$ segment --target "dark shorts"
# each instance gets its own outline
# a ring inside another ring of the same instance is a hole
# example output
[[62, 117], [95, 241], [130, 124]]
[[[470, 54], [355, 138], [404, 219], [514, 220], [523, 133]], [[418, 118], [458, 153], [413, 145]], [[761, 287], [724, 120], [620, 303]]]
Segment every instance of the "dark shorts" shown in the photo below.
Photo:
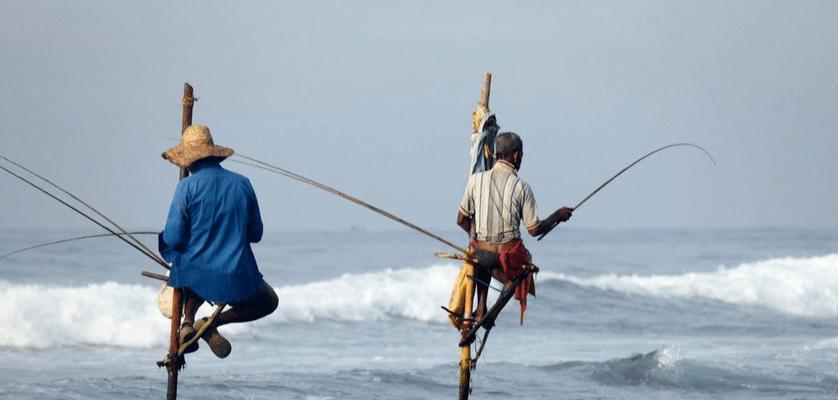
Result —
[[262, 308], [267, 304], [276, 303], [277, 301], [277, 296], [273, 288], [266, 282], [262, 280], [260, 287], [255, 294], [246, 300], [239, 302], [230, 303], [229, 305], [233, 307]]
[[[259, 288], [254, 295], [243, 301], [230, 303], [227, 305], [233, 307], [258, 308], [264, 308], [266, 304], [277, 303], [277, 296], [273, 288], [266, 282], [262, 280]], [[187, 296], [192, 297], [201, 301], [207, 301], [192, 290], [188, 288], [183, 288], [184, 294]]]
[[483, 269], [491, 271], [497, 269], [502, 268], [499, 257], [498, 253], [486, 251], [480, 249], [476, 249], [475, 253], [478, 262], [477, 267]]
[[489, 285], [494, 276], [497, 280], [501, 274], [502, 268], [498, 254], [493, 252], [476, 249], [475, 253], [478, 262], [475, 269], [476, 287], [479, 292], [486, 290], [486, 285]]

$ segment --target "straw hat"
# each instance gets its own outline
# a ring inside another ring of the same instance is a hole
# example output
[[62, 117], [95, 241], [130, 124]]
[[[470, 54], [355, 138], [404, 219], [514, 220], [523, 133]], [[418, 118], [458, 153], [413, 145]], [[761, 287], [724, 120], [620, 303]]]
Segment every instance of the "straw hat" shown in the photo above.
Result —
[[233, 149], [214, 144], [209, 128], [203, 125], [195, 124], [186, 128], [181, 137], [180, 143], [176, 146], [161, 154], [163, 158], [182, 168], [187, 168], [194, 162], [203, 158], [210, 157], [218, 157], [223, 159], [228, 157], [235, 153]]

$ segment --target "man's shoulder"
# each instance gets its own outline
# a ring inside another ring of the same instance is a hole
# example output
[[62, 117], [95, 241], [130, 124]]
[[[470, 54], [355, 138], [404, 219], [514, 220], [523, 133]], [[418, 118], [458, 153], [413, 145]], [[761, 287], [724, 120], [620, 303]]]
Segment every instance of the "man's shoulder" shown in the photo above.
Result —
[[529, 188], [529, 184], [523, 179], [520, 177], [516, 175], [514, 178], [517, 183], [527, 188]]
[[491, 168], [490, 170], [482, 171], [475, 172], [470, 175], [469, 180], [470, 181], [475, 181], [480, 179], [491, 174]]
[[232, 182], [241, 184], [250, 185], [250, 182], [248, 178], [238, 173], [226, 169], [220, 168], [210, 173], [202, 174], [190, 175], [183, 179], [179, 183], [179, 187], [194, 187], [194, 185], [200, 185], [208, 181], [220, 178], [228, 182]]
[[231, 171], [226, 169], [222, 169], [224, 175], [229, 177], [232, 179], [234, 179], [249, 182], [248, 178], [236, 172]]

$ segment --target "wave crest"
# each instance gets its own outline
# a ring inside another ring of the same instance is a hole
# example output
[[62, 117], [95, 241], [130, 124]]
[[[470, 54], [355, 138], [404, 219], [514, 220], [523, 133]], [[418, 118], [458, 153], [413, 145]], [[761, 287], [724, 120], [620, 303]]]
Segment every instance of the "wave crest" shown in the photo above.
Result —
[[699, 298], [715, 300], [731, 304], [766, 307], [791, 315], [811, 317], [830, 318], [838, 316], [838, 253], [824, 256], [805, 258], [777, 258], [751, 263], [744, 263], [732, 268], [720, 267], [717, 271], [704, 273], [692, 272], [680, 275], [653, 275], [647, 276], [610, 274], [591, 277], [578, 277], [546, 271], [539, 274], [539, 279], [564, 281], [580, 286], [657, 297]]
[[119, 284], [112, 282], [75, 287], [53, 287], [35, 284], [21, 285], [0, 282], [0, 304], [4, 304], [6, 310], [0, 314], [0, 346], [43, 348], [58, 345], [98, 344], [133, 347], [146, 347], [165, 343], [167, 320], [162, 317], [156, 306], [156, 291], [146, 286]]
[[379, 272], [360, 274], [345, 274], [338, 278], [307, 284], [281, 287], [276, 289], [281, 301], [276, 317], [283, 321], [294, 320], [313, 321], [318, 318], [358, 321], [380, 320], [394, 317], [429, 322], [446, 322], [446, 315], [439, 308], [449, 297], [454, 279], [458, 270], [454, 265], [438, 265], [420, 269], [389, 269]]
[[[6, 305], [6, 311], [0, 314], [0, 346], [23, 348], [41, 348], [70, 345], [98, 345], [147, 348], [153, 346], [164, 346], [168, 339], [169, 320], [161, 316], [156, 304], [157, 292], [153, 287], [111, 282], [73, 287], [30, 284], [16, 284], [0, 281], [0, 304]], [[446, 316], [439, 306], [447, 300], [458, 268], [453, 265], [438, 265], [427, 268], [392, 270], [362, 274], [346, 274], [338, 278], [305, 284], [281, 286], [276, 288], [280, 301], [277, 311], [265, 320], [287, 322], [332, 319], [346, 321], [370, 321], [394, 318], [445, 324]], [[249, 331], [248, 324], [222, 327], [226, 334], [236, 335]], [[199, 315], [210, 312], [205, 304]]]

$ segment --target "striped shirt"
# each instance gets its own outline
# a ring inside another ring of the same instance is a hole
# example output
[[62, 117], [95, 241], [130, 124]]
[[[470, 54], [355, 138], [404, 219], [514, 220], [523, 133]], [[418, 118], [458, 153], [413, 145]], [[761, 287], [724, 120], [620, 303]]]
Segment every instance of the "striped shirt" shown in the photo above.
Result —
[[498, 160], [490, 171], [476, 173], [471, 175], [460, 205], [460, 212], [472, 219], [472, 238], [481, 241], [486, 241], [494, 243], [505, 243], [511, 240], [520, 238], [519, 226], [523, 222], [527, 230], [539, 224], [536, 201], [529, 185], [517, 177], [517, 171], [511, 164], [503, 160]]

